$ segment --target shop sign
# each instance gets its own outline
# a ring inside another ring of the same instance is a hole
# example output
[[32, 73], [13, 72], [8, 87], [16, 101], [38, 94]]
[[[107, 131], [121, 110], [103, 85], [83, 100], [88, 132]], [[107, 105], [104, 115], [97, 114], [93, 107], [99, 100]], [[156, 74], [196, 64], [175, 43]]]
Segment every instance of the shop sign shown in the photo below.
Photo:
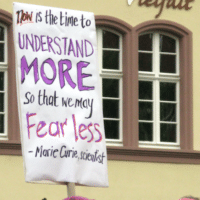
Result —
[[[158, 14], [154, 17], [157, 18], [162, 14], [163, 9], [165, 6], [168, 10], [169, 8], [182, 10], [182, 9], [186, 10], [186, 11], [191, 9], [192, 7], [191, 3], [195, 1], [196, 0], [138, 0], [138, 4], [139, 6], [143, 6], [143, 5], [147, 7], [154, 6], [154, 7], [159, 9]], [[128, 4], [130, 5], [132, 4], [134, 0], [128, 0]]]

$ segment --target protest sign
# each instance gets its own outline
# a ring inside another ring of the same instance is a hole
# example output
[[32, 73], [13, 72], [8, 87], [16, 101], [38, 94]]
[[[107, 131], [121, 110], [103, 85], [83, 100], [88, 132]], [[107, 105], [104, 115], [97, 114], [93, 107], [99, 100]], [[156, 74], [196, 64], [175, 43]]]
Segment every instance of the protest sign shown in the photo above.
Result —
[[16, 65], [18, 96], [18, 101], [21, 131], [22, 147], [25, 170], [26, 182], [48, 180], [58, 182], [71, 182], [91, 186], [95, 186], [104, 187], [108, 186], [107, 167], [107, 156], [106, 152], [104, 128], [102, 114], [102, 109], [97, 61], [97, 51], [95, 22], [93, 13], [41, 6], [18, 3], [14, 3], [13, 21], [16, 58]]

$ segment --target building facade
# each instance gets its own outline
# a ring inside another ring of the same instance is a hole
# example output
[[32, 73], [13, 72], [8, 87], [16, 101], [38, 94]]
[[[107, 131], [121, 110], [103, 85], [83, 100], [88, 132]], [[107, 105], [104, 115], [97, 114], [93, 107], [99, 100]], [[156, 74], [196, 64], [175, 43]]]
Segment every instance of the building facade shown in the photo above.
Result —
[[[25, 3], [93, 12], [95, 16], [97, 30], [98, 56], [100, 78], [102, 85], [102, 95], [108, 159], [109, 188], [99, 188], [76, 186], [76, 195], [98, 200], [103, 199], [108, 200], [112, 199], [161, 200], [177, 199], [187, 195], [200, 196], [200, 133], [199, 118], [200, 114], [199, 89], [200, 81], [198, 75], [200, 75], [199, 65], [200, 39], [200, 16], [199, 12], [200, 2], [196, 0], [133, 0], [79, 0], [35, 1], [26, 0]], [[23, 171], [23, 160], [21, 154], [21, 149], [17, 105], [15, 71], [15, 58], [13, 42], [12, 11], [13, 2], [9, 0], [0, 4], [0, 146], [0, 184], [2, 191], [0, 195], [0, 199], [28, 199], [33, 200], [46, 198], [48, 200], [61, 199], [67, 196], [67, 187], [62, 185], [38, 184], [25, 183]]]

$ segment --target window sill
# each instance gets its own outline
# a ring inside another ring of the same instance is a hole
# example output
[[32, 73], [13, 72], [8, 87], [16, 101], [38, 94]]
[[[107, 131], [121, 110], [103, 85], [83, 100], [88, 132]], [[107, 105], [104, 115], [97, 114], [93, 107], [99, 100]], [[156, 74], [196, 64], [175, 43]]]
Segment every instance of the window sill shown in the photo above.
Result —
[[180, 150], [180, 144], [166, 143], [162, 143], [158, 144], [145, 142], [139, 142], [139, 148], [150, 149], [161, 149], [166, 150], [164, 149], [168, 150], [170, 149], [173, 150]]
[[174, 150], [154, 149], [140, 148], [135, 149], [126, 147], [107, 147], [108, 159], [109, 160], [131, 161], [132, 161], [153, 162], [166, 163], [170, 163], [191, 164], [200, 164], [200, 151], [196, 151], [190, 150], [186, 151], [180, 150]]
[[4, 140], [0, 141], [0, 155], [22, 155], [21, 146], [21, 145], [20, 141], [7, 141]]

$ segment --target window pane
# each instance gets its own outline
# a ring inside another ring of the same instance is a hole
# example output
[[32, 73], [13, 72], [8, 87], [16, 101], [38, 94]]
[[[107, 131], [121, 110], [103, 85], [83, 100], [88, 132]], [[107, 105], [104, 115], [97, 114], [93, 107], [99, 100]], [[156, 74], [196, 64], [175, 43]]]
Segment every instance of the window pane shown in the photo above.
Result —
[[4, 44], [2, 43], [0, 43], [0, 62], [4, 62]]
[[115, 48], [119, 49], [119, 36], [113, 33], [107, 31], [103, 31], [103, 48], [113, 48], [117, 49]]
[[4, 115], [2, 114], [0, 114], [0, 133], [4, 133]]
[[152, 34], [147, 34], [139, 36], [139, 50], [152, 51]]
[[0, 41], [4, 41], [4, 29], [1, 25], [0, 28]]
[[4, 72], [0, 72], [0, 91], [4, 91]]
[[104, 79], [103, 77], [103, 97], [113, 97], [118, 98], [119, 96], [119, 80], [117, 79]]
[[147, 71], [151, 72], [152, 70], [152, 54], [150, 53], [139, 53], [139, 71]]
[[142, 141], [153, 141], [153, 124], [151, 123], [146, 123], [140, 122], [139, 125], [139, 140]]
[[161, 133], [160, 136], [161, 142], [176, 142], [176, 125], [174, 124], [162, 124], [161, 122], [160, 129]]
[[176, 56], [174, 55], [161, 55], [160, 58], [160, 72], [167, 73], [176, 73]]
[[111, 69], [118, 70], [119, 68], [119, 52], [117, 51], [103, 51], [103, 69]]
[[119, 101], [117, 100], [111, 100], [103, 99], [103, 112], [104, 118], [119, 118]]
[[175, 122], [176, 120], [176, 104], [161, 103], [160, 106], [160, 120], [163, 121], [168, 121]]
[[176, 101], [176, 85], [175, 83], [171, 83], [161, 82], [160, 85], [160, 100], [167, 101]]
[[160, 35], [160, 51], [163, 52], [168, 52], [175, 53], [176, 51], [176, 41], [174, 39], [164, 35]]
[[153, 118], [153, 104], [150, 102], [139, 102], [139, 120], [152, 120]]
[[152, 87], [152, 82], [146, 81], [139, 81], [139, 99], [145, 99], [152, 100], [152, 96], [153, 92]]
[[119, 121], [104, 120], [105, 133], [106, 139], [119, 139]]
[[3, 112], [4, 110], [4, 93], [0, 93], [0, 112]]

